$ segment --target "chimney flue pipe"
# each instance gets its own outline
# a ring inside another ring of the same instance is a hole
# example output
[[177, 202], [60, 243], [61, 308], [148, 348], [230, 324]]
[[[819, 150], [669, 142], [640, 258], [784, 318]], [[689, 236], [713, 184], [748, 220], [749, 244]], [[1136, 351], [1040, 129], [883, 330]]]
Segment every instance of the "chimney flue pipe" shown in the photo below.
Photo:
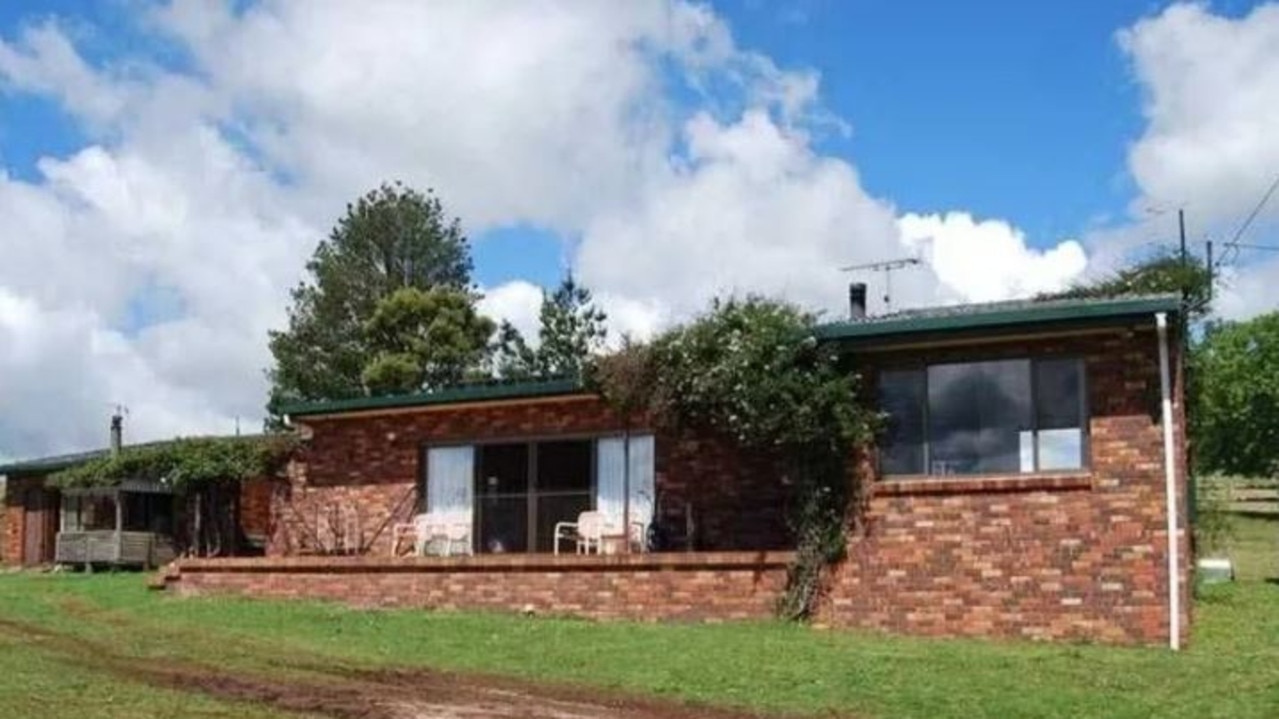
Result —
[[118, 409], [111, 417], [110, 426], [110, 452], [112, 456], [118, 455], [122, 449], [123, 437], [123, 418], [121, 413]]
[[848, 289], [849, 303], [849, 315], [851, 320], [858, 320], [866, 318], [866, 309], [867, 287], [865, 283], [856, 282], [850, 284]]

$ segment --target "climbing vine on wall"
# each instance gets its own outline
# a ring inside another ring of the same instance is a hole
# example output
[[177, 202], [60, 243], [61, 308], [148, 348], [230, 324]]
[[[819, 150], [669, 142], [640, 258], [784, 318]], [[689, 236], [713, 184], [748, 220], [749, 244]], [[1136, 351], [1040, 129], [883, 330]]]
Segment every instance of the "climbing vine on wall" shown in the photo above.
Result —
[[111, 486], [125, 480], [144, 480], [160, 482], [182, 493], [212, 484], [229, 483], [273, 474], [283, 466], [295, 446], [295, 438], [287, 433], [247, 437], [181, 438], [172, 441], [126, 447], [117, 454], [104, 456], [56, 473], [49, 479], [52, 485], [61, 488]]
[[656, 424], [698, 428], [731, 438], [747, 449], [764, 452], [777, 460], [794, 490], [787, 516], [797, 544], [797, 558], [789, 573], [788, 588], [777, 610], [792, 619], [808, 618], [818, 601], [823, 570], [842, 558], [860, 494], [860, 477], [846, 465], [852, 448], [871, 439], [877, 416], [857, 400], [858, 381], [832, 347], [816, 343], [811, 332], [815, 317], [789, 304], [758, 297], [715, 301], [707, 313], [644, 344], [627, 344], [621, 351], [598, 360], [587, 376], [594, 389], [625, 414], [641, 414]]

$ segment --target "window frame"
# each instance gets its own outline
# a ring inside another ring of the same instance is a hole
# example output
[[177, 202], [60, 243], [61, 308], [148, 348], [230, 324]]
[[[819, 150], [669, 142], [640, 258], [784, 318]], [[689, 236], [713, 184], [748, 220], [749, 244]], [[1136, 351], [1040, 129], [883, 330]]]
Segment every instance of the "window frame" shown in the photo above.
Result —
[[[890, 372], [917, 372], [921, 374], [923, 388], [922, 417], [923, 427], [922, 450], [922, 464], [924, 471], [920, 473], [887, 473], [884, 469], [883, 433], [876, 439], [875, 465], [877, 477], [880, 481], [903, 481], [976, 480], [994, 478], [1031, 478], [1035, 477], [1088, 474], [1092, 473], [1090, 384], [1087, 357], [1079, 354], [1057, 355], [975, 356], [931, 361], [917, 361], [895, 366], [878, 368], [875, 378], [878, 406], [882, 406], [882, 396], [879, 392], [883, 374]], [[1030, 406], [1032, 421], [1032, 449], [1034, 470], [1029, 472], [983, 472], [960, 474], [935, 474], [927, 471], [931, 465], [932, 443], [930, 432], [932, 410], [929, 400], [929, 368], [936, 365], [973, 364], [1002, 360], [1021, 360], [1030, 362]], [[1038, 380], [1041, 363], [1053, 361], [1074, 361], [1080, 369], [1080, 391], [1079, 395], [1081, 461], [1077, 468], [1040, 469], [1040, 454], [1038, 405], [1039, 395]]]

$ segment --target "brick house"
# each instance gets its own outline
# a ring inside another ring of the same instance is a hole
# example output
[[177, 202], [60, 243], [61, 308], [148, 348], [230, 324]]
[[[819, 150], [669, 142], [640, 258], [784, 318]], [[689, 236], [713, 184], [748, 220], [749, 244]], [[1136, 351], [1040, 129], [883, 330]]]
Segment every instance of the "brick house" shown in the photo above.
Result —
[[[879, 442], [849, 458], [869, 486], [861, 529], [850, 537], [847, 559], [831, 571], [816, 621], [827, 625], [920, 634], [1020, 637], [1179, 646], [1189, 625], [1189, 557], [1178, 297], [1153, 297], [983, 304], [866, 317], [820, 326], [814, 339], [839, 346], [888, 420]], [[785, 471], [721, 438], [631, 425], [575, 382], [548, 381], [459, 387], [422, 394], [301, 404], [286, 409], [304, 440], [285, 480], [273, 484], [266, 558], [178, 561], [165, 576], [167, 586], [180, 594], [231, 592], [263, 596], [327, 598], [362, 605], [474, 608], [646, 619], [756, 618], [771, 615], [793, 556], [784, 514], [789, 495]], [[554, 554], [553, 526], [587, 509], [644, 524], [653, 551], [598, 555]], [[393, 527], [423, 510], [459, 518], [470, 528], [466, 556], [393, 557]]]

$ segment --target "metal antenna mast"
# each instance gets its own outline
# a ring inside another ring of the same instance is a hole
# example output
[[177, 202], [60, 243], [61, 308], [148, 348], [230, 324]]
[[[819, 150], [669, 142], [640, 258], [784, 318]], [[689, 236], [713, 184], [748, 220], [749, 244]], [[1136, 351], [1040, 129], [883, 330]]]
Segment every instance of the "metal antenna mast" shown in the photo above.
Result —
[[883, 272], [885, 276], [885, 292], [884, 296], [885, 312], [891, 311], [891, 293], [892, 289], [891, 280], [893, 271], [903, 269], [920, 264], [920, 260], [916, 258], [901, 258], [892, 260], [853, 265], [840, 268], [841, 271], [849, 272], [862, 271], [872, 271]]

